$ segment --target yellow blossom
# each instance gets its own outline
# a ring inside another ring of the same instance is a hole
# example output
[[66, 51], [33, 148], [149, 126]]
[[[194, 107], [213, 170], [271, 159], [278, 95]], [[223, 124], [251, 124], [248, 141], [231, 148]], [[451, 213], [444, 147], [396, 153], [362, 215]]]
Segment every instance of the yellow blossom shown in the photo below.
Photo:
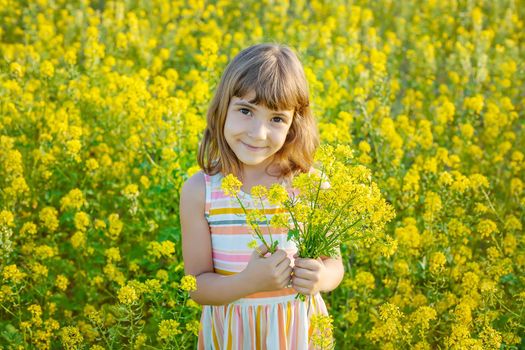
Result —
[[73, 189], [66, 195], [61, 199], [61, 210], [75, 209], [77, 210], [81, 209], [82, 206], [86, 205], [86, 200], [85, 202], [84, 196], [81, 190], [77, 188], [76, 188], [74, 189]]
[[26, 276], [26, 273], [20, 271], [16, 265], [12, 264], [13, 265], [8, 265], [4, 267], [3, 271], [2, 271], [4, 279], [9, 280], [10, 280], [14, 283], [21, 283]]
[[128, 285], [121, 287], [118, 292], [118, 297], [119, 301], [123, 304], [128, 305], [132, 304], [137, 301], [139, 297], [138, 294], [134, 288]]
[[187, 275], [183, 277], [182, 277], [181, 281], [180, 288], [185, 291], [195, 291], [197, 288], [197, 282], [195, 277], [191, 275]]
[[78, 328], [73, 326], [68, 326], [62, 328], [60, 332], [62, 343], [65, 349], [69, 350], [76, 349], [80, 346], [84, 339]]
[[335, 345], [333, 341], [333, 321], [332, 316], [318, 314], [314, 315], [310, 318], [311, 340], [312, 344], [318, 348], [323, 349], [333, 349]]
[[222, 182], [221, 187], [225, 194], [229, 196], [233, 196], [233, 197], [237, 196], [239, 192], [242, 185], [242, 183], [232, 174], [228, 174], [227, 176], [222, 179]]
[[489, 237], [490, 236], [495, 233], [499, 232], [496, 223], [489, 219], [484, 219], [480, 221], [476, 227], [478, 232], [481, 236], [483, 238]]
[[159, 338], [163, 341], [168, 341], [176, 337], [176, 335], [182, 333], [182, 332], [179, 328], [179, 322], [171, 319], [169, 320], [162, 320], [159, 326], [159, 330], [157, 334]]
[[75, 213], [74, 220], [76, 230], [85, 231], [89, 225], [90, 221], [89, 215], [82, 211], [78, 211], [80, 212]]
[[55, 284], [59, 290], [64, 291], [66, 290], [68, 285], [69, 285], [69, 281], [66, 276], [59, 274], [56, 278]]
[[280, 205], [285, 201], [288, 199], [288, 193], [287, 191], [282, 185], [278, 184], [273, 184], [270, 188], [268, 192], [268, 199], [271, 205]]
[[39, 216], [41, 222], [43, 226], [51, 232], [53, 232], [58, 228], [59, 224], [58, 217], [58, 213], [56, 209], [52, 207], [45, 207], [40, 211]]

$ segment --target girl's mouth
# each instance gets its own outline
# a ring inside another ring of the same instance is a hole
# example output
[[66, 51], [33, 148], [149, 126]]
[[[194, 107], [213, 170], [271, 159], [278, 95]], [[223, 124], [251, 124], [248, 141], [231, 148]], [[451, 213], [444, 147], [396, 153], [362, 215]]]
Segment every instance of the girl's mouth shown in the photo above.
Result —
[[245, 143], [246, 142], [241, 141], [242, 144], [248, 149], [252, 151], [261, 151], [267, 148], [268, 147], [255, 147]]

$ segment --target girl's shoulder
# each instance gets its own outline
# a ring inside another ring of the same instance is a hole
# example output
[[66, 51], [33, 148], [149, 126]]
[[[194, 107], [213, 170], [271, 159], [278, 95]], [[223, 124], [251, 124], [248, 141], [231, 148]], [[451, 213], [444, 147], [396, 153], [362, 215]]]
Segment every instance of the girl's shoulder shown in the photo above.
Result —
[[201, 170], [194, 174], [186, 180], [182, 186], [181, 191], [181, 202], [185, 200], [195, 201], [204, 203], [206, 187], [206, 182], [205, 173]]

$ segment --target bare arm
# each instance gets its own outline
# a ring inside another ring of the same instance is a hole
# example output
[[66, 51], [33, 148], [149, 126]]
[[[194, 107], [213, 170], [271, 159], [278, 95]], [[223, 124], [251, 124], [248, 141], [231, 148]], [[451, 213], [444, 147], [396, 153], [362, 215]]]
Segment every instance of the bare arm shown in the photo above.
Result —
[[338, 287], [342, 280], [344, 275], [344, 268], [341, 257], [335, 258], [329, 258], [321, 257], [322, 261], [324, 264], [326, 270], [322, 277], [321, 281], [320, 290], [322, 292], [328, 292], [333, 290]]
[[205, 209], [205, 184], [204, 175], [199, 172], [186, 181], [182, 188], [180, 203], [180, 217], [182, 233], [182, 248], [185, 272], [195, 276], [197, 281], [197, 290], [190, 293], [193, 300], [199, 304], [216, 305], [223, 305], [240, 298], [251, 293], [250, 286], [242, 281], [242, 276], [238, 274], [229, 276], [220, 275], [214, 272], [213, 266], [211, 240], [208, 223], [204, 215]]

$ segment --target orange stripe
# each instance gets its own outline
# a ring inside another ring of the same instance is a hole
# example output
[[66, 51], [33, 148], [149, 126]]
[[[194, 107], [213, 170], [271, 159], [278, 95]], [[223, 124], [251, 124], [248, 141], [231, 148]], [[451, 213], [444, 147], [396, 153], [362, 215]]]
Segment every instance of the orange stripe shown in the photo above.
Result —
[[237, 272], [233, 272], [219, 269], [215, 268], [214, 267], [214, 272], [221, 275], [232, 275], [237, 274]]
[[282, 289], [273, 291], [265, 292], [259, 292], [248, 295], [243, 298], [247, 298], [254, 299], [257, 298], [264, 298], [275, 297], [286, 296], [291, 295], [296, 293], [296, 291], [292, 288], [284, 288]]
[[279, 335], [279, 346], [281, 350], [285, 350], [287, 349], [287, 345], [285, 341], [286, 337], [286, 335], [284, 325], [284, 321], [283, 317], [284, 317], [282, 308], [283, 308], [282, 304], [278, 304], [278, 315]]

